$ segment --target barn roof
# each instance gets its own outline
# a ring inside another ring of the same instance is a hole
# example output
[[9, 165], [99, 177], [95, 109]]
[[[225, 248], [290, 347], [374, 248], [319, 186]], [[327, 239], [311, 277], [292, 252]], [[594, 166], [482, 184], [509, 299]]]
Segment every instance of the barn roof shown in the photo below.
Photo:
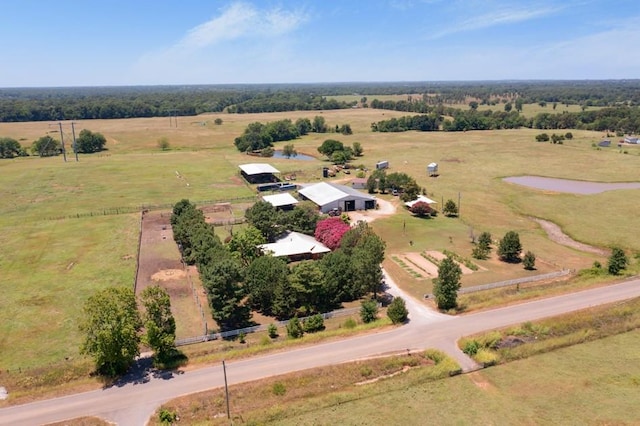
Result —
[[269, 164], [263, 163], [252, 163], [248, 164], [243, 164], [238, 166], [246, 175], [267, 174], [279, 173], [281, 172]]
[[303, 188], [298, 191], [301, 194], [318, 205], [321, 206], [349, 197], [368, 200], [374, 200], [375, 198], [350, 187], [349, 186], [334, 184], [326, 182], [321, 182]]
[[332, 251], [323, 244], [312, 237], [298, 232], [289, 231], [274, 243], [267, 244], [263, 244], [259, 246], [264, 252], [270, 252], [274, 257], [289, 256], [312, 253], [310, 254], [318, 254]]
[[263, 200], [271, 204], [275, 207], [279, 207], [297, 204], [298, 200], [289, 193], [281, 193], [283, 194], [268, 195], [262, 196]]

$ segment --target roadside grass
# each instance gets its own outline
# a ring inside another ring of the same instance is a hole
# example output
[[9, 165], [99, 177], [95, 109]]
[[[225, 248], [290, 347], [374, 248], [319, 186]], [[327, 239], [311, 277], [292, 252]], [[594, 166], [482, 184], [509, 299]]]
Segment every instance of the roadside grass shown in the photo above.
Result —
[[[489, 342], [508, 335], [519, 336], [529, 341], [514, 348], [499, 350], [502, 363], [474, 373], [449, 377], [449, 370], [437, 372], [434, 367], [415, 360], [420, 354], [344, 364], [279, 376], [230, 387], [231, 419], [252, 424], [305, 425], [356, 424], [424, 424], [424, 418], [435, 424], [493, 424], [496, 419], [509, 424], [556, 424], [567, 419], [580, 424], [634, 424], [640, 416], [640, 364], [635, 362], [640, 341], [640, 298], [631, 301], [593, 308], [578, 312], [466, 338]], [[181, 424], [227, 424], [224, 390], [215, 390], [178, 398], [165, 404], [162, 408], [178, 413]], [[396, 372], [402, 364], [412, 367], [401, 374], [387, 376], [392, 370], [380, 366], [393, 365]], [[376, 376], [385, 378], [365, 385], [354, 384]], [[157, 414], [151, 418], [151, 424], [159, 424]]]
[[[380, 358], [324, 367], [270, 378], [230, 387], [230, 408], [232, 420], [250, 424], [277, 423], [288, 420], [291, 416], [322, 412], [330, 407], [364, 399], [397, 389], [398, 381], [405, 383], [433, 382], [447, 376], [458, 367], [448, 357], [437, 351], [426, 352]], [[164, 405], [158, 412], [163, 409], [178, 413], [181, 423], [192, 424], [228, 424], [224, 391], [218, 389], [176, 399]], [[157, 415], [153, 415], [149, 424], [160, 425]]]
[[581, 274], [538, 282], [534, 282], [465, 294], [459, 294], [458, 299], [458, 312], [470, 312], [498, 307], [519, 302], [563, 294], [615, 283], [625, 278], [629, 278], [640, 273], [640, 265], [632, 260], [632, 264], [623, 275], [612, 276], [605, 273], [593, 276]]
[[[305, 333], [301, 339], [288, 339], [285, 327], [279, 327], [277, 338], [269, 338], [267, 331], [246, 334], [245, 343], [240, 343], [239, 339], [217, 340], [179, 347], [179, 351], [184, 357], [181, 366], [187, 369], [222, 361], [242, 358], [290, 349], [298, 346], [315, 344], [359, 334], [380, 331], [393, 326], [386, 314], [386, 309], [379, 309], [377, 320], [369, 323], [362, 323], [358, 314], [324, 320], [326, 330], [314, 333]], [[0, 407], [12, 404], [24, 403], [41, 398], [59, 396], [69, 393], [95, 389], [105, 384], [100, 377], [92, 375], [94, 365], [89, 358], [77, 356], [66, 360], [52, 362], [44, 366], [26, 368], [4, 369], [0, 370], [0, 383], [9, 391], [10, 399], [0, 402]]]
[[528, 322], [498, 330], [462, 338], [459, 342], [460, 349], [471, 346], [486, 350], [495, 356], [495, 362], [502, 364], [571, 346], [637, 330], [640, 326], [640, 299], [636, 299], [585, 309], [580, 311], [534, 322]]

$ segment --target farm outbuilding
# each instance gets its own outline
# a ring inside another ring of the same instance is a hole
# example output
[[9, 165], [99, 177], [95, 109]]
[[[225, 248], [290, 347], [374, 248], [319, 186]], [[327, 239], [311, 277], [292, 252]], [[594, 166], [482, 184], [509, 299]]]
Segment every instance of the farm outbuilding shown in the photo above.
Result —
[[290, 231], [279, 238], [273, 243], [259, 245], [260, 249], [264, 252], [268, 252], [275, 257], [287, 257], [290, 261], [295, 261], [307, 259], [317, 259], [325, 253], [332, 251], [323, 244], [311, 236], [296, 232]]
[[438, 164], [433, 162], [427, 166], [427, 172], [429, 176], [437, 176], [438, 174]]
[[312, 201], [317, 205], [324, 214], [336, 209], [347, 211], [374, 209], [376, 205], [376, 198], [363, 193], [348, 186], [324, 182], [319, 183], [307, 186], [299, 190], [299, 194], [305, 199]]
[[389, 168], [389, 161], [385, 160], [381, 161], [378, 161], [375, 166], [376, 168], [376, 169], [380, 170]]
[[351, 180], [351, 187], [354, 189], [366, 189], [367, 185], [367, 179], [365, 178], [355, 178]]
[[289, 193], [281, 193], [283, 194], [267, 195], [262, 197], [264, 201], [268, 202], [278, 209], [287, 210], [293, 209], [298, 202], [299, 201]]
[[428, 198], [428, 197], [421, 195], [419, 195], [415, 200], [407, 202], [404, 204], [409, 208], [410, 208], [415, 204], [419, 202], [424, 202], [432, 206], [433, 204], [437, 204], [437, 202]]
[[624, 138], [624, 142], [626, 143], [633, 144], [638, 144], [639, 142], [639, 138], [634, 136], [628, 136]]
[[239, 166], [242, 176], [250, 183], [254, 184], [261, 183], [278, 182], [280, 179], [275, 175], [280, 174], [280, 171], [268, 164], [264, 163], [253, 163], [240, 165]]

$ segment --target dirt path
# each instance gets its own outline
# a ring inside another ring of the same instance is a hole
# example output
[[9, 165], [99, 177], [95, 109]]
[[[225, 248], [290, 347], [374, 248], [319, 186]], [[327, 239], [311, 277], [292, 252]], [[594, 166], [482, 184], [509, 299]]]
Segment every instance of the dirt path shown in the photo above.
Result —
[[552, 222], [537, 218], [531, 218], [536, 222], [537, 222], [546, 233], [551, 240], [559, 244], [573, 248], [582, 251], [596, 254], [604, 256], [608, 256], [610, 253], [606, 250], [586, 244], [574, 240], [567, 235], [563, 233], [560, 227]]
[[362, 221], [371, 222], [381, 217], [386, 217], [395, 214], [397, 209], [395, 203], [381, 199], [377, 199], [378, 205], [378, 209], [371, 210], [367, 210], [348, 212], [349, 217], [353, 223], [357, 223], [358, 221]]

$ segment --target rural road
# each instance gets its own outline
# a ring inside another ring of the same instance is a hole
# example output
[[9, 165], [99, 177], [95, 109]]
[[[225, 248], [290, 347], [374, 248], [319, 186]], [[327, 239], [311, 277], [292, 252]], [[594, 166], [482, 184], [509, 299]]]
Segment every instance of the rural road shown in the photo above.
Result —
[[[633, 279], [622, 283], [456, 317], [450, 317], [431, 311], [415, 300], [409, 297], [387, 280], [390, 292], [404, 297], [410, 312], [410, 321], [404, 326], [381, 332], [296, 349], [227, 363], [227, 374], [230, 384], [234, 384], [286, 373], [386, 354], [431, 348], [437, 348], [445, 351], [456, 358], [464, 370], [472, 370], [476, 365], [457, 348], [456, 341], [462, 336], [557, 315], [602, 304], [620, 301], [640, 296], [640, 279]], [[0, 409], [0, 425], [30, 425], [43, 424], [85, 416], [97, 416], [121, 425], [144, 425], [149, 417], [160, 404], [178, 396], [220, 387], [224, 384], [221, 364], [177, 374], [168, 373], [160, 376], [148, 376], [109, 388]]]

